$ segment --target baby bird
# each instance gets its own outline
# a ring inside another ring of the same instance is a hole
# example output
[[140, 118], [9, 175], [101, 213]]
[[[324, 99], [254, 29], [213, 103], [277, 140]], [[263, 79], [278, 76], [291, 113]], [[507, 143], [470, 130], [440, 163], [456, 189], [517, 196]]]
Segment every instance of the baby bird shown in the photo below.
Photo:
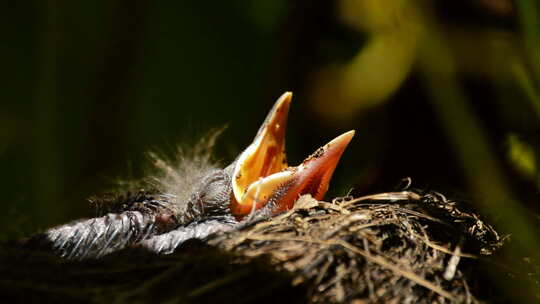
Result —
[[264, 219], [292, 208], [300, 195], [309, 194], [318, 199], [322, 199], [328, 189], [330, 180], [342, 154], [354, 135], [354, 130], [344, 133], [320, 148], [296, 167], [289, 167], [286, 160], [285, 147], [285, 131], [292, 93], [286, 92], [276, 102], [258, 131], [253, 142], [226, 168], [218, 168], [205, 157], [194, 160], [186, 160], [174, 169], [166, 164], [160, 166], [163, 171], [157, 179], [162, 186], [160, 192], [143, 192], [119, 199], [109, 206], [109, 212], [99, 217], [80, 220], [53, 228], [32, 237], [28, 244], [45, 246], [63, 257], [74, 259], [97, 258], [126, 247], [140, 246], [157, 253], [171, 253], [182, 243], [191, 238], [204, 238], [213, 233], [233, 229], [255, 218]]

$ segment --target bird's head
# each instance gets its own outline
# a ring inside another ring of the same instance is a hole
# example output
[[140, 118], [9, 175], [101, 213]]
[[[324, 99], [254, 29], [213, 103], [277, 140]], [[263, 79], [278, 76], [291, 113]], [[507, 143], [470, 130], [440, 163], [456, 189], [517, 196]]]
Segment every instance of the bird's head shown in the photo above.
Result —
[[210, 175], [203, 179], [198, 201], [203, 209], [219, 207], [220, 211], [225, 209], [239, 220], [251, 212], [266, 206], [270, 206], [272, 213], [278, 213], [292, 208], [295, 202], [301, 195], [310, 194], [317, 199], [322, 199], [328, 189], [331, 177], [346, 147], [354, 135], [354, 131], [347, 132], [337, 137], [322, 147], [318, 149], [298, 166], [291, 167], [287, 164], [285, 150], [285, 135], [288, 112], [292, 97], [292, 93], [286, 91], [276, 102], [263, 123], [253, 141], [237, 158], [233, 163], [223, 170]]

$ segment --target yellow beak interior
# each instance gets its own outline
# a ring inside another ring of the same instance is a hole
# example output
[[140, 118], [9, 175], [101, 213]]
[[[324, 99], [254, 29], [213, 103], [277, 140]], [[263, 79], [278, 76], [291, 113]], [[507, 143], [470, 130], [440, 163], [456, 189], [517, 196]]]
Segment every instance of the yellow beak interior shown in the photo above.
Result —
[[233, 191], [230, 207], [233, 214], [239, 218], [250, 213], [253, 209], [258, 209], [270, 202], [273, 202], [274, 212], [280, 212], [291, 208], [298, 197], [304, 194], [310, 194], [318, 199], [322, 199], [328, 188], [329, 182], [343, 152], [354, 135], [354, 131], [349, 131], [336, 138], [318, 150], [297, 167], [288, 167], [285, 152], [285, 136], [286, 122], [292, 95], [289, 91], [279, 98], [263, 123], [251, 145], [241, 153], [235, 164], [233, 171], [232, 185]]
[[259, 130], [252, 144], [241, 154], [236, 163], [233, 173], [233, 198], [238, 203], [243, 205], [248, 203], [251, 208], [251, 203], [245, 201], [244, 196], [249, 186], [260, 179], [281, 171], [287, 168], [287, 164], [285, 150], [285, 134], [287, 119], [292, 93], [286, 91], [277, 101]]

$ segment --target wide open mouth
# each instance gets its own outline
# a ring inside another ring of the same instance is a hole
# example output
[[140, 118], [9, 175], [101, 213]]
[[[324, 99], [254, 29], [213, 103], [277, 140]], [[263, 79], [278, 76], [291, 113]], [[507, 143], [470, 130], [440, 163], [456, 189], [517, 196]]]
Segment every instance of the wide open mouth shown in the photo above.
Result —
[[322, 199], [327, 191], [331, 177], [346, 147], [354, 135], [354, 131], [347, 132], [337, 137], [308, 157], [298, 166], [289, 168], [286, 161], [285, 146], [285, 134], [286, 124], [292, 93], [286, 91], [277, 101], [269, 113], [251, 145], [243, 151], [237, 160], [233, 171], [232, 186], [231, 211], [235, 216], [240, 217], [250, 213], [253, 209], [258, 209], [269, 203], [274, 204], [274, 213], [290, 209], [294, 206], [295, 199], [304, 194], [310, 194], [317, 199]]

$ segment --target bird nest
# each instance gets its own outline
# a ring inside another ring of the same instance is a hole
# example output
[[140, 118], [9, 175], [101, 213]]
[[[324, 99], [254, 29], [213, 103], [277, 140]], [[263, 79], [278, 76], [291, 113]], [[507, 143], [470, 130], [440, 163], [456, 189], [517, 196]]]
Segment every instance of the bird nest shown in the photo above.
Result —
[[100, 258], [80, 261], [63, 259], [54, 255], [49, 251], [40, 252], [11, 244], [0, 246], [0, 291], [5, 297], [27, 302], [83, 303], [122, 302], [152, 303], [159, 302], [190, 303], [214, 302], [257, 303], [345, 302], [352, 303], [477, 303], [486, 298], [481, 292], [478, 262], [482, 256], [490, 255], [503, 244], [496, 231], [472, 212], [436, 193], [415, 191], [403, 191], [377, 194], [359, 198], [341, 198], [328, 202], [318, 201], [308, 196], [300, 197], [293, 209], [269, 219], [249, 218], [237, 229], [211, 235], [206, 240], [188, 240], [170, 255], [151, 254], [143, 248], [128, 248]]
[[251, 224], [241, 229], [212, 237], [208, 243], [228, 251], [232, 251], [249, 258], [265, 256], [274, 267], [294, 274], [292, 285], [306, 285], [309, 302], [326, 302], [445, 303], [453, 302], [466, 303], [478, 303], [478, 298], [469, 286], [477, 284], [470, 275], [474, 268], [474, 260], [483, 255], [489, 255], [501, 246], [501, 240], [495, 230], [484, 222], [475, 214], [459, 210], [455, 202], [448, 201], [442, 194], [405, 191], [379, 194], [354, 199], [350, 198], [336, 199], [330, 203], [315, 200], [309, 196], [301, 197], [292, 210], [266, 221]]

